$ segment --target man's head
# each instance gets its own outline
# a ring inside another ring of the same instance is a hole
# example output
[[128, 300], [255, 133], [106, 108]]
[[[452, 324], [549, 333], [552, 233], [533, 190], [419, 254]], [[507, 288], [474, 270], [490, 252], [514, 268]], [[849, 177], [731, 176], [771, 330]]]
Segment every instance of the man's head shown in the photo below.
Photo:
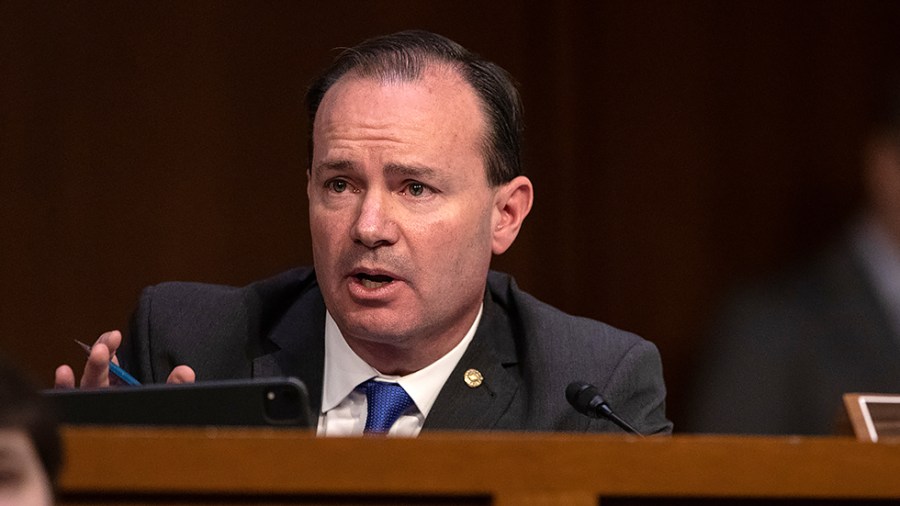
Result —
[[0, 359], [0, 505], [16, 505], [41, 506], [53, 504], [52, 485], [55, 481], [61, 462], [60, 441], [54, 416], [44, 401], [21, 375]]
[[[518, 131], [520, 120], [515, 92], [507, 78], [501, 79], [514, 93], [505, 94], [509, 109], [495, 115], [472, 83], [471, 75], [506, 76], [502, 69], [479, 60], [454, 43], [436, 35], [414, 31], [376, 39], [344, 52], [309, 93], [312, 135], [308, 190], [314, 259], [318, 280], [327, 306], [351, 347], [372, 365], [387, 373], [408, 373], [430, 364], [458, 343], [473, 322], [481, 302], [492, 254], [501, 254], [512, 244], [532, 203], [532, 186], [520, 172]], [[474, 72], [488, 67], [492, 72]]]
[[890, 236], [897, 248], [900, 248], [900, 79], [889, 79], [889, 90], [883, 94], [884, 100], [879, 101], [875, 117], [874, 126], [865, 150], [865, 174], [868, 197], [869, 211], [872, 216]]
[[[416, 81], [427, 67], [439, 63], [453, 68], [471, 87], [478, 97], [488, 126], [485, 132], [484, 146], [488, 180], [495, 186], [509, 181], [523, 173], [521, 158], [522, 140], [524, 129], [522, 103], [517, 89], [510, 75], [498, 65], [483, 59], [446, 37], [420, 30], [411, 30], [371, 39], [341, 52], [335, 60], [311, 85], [306, 96], [310, 127], [314, 124], [315, 118], [322, 99], [331, 86], [347, 74], [385, 81]], [[314, 140], [310, 129], [310, 154]]]

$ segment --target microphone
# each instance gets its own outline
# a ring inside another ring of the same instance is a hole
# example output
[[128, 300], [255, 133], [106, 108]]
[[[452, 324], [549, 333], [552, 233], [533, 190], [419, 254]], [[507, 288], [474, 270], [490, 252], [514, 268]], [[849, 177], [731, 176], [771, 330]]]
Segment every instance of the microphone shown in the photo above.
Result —
[[637, 430], [613, 412], [596, 387], [585, 382], [581, 381], [576, 381], [569, 384], [566, 390], [566, 397], [569, 403], [579, 412], [593, 418], [604, 418], [608, 419], [627, 432], [631, 434], [643, 437]]

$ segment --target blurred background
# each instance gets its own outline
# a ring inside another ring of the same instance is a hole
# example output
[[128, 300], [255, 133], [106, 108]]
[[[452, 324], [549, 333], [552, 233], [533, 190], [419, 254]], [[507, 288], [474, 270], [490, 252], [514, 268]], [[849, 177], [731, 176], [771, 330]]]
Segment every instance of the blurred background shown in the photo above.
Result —
[[853, 216], [861, 200], [860, 149], [879, 92], [900, 63], [900, 1], [630, 1], [389, 1], [306, 2], [270, 1], [38, 2], [0, 1], [0, 349], [50, 385], [55, 365], [83, 361], [72, 339], [91, 340], [102, 331], [123, 327], [142, 287], [166, 280], [191, 280], [241, 285], [311, 261], [305, 192], [306, 134], [303, 95], [308, 81], [342, 48], [374, 35], [417, 27], [441, 33], [507, 68], [521, 84], [527, 120], [526, 167], [536, 187], [536, 205], [517, 243], [494, 266], [513, 274], [524, 289], [565, 311], [599, 319], [644, 336], [660, 346], [669, 390], [669, 413], [677, 428], [707, 323], [725, 294], [735, 284], [777, 271], [824, 244]]

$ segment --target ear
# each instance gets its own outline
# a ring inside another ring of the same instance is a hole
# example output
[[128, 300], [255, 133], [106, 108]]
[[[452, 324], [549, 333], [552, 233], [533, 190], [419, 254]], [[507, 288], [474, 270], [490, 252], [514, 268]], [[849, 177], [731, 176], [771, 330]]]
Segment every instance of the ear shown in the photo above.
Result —
[[533, 187], [531, 181], [526, 176], [519, 176], [500, 186], [496, 192], [492, 220], [492, 252], [496, 255], [504, 253], [512, 244], [516, 238], [526, 217], [531, 209], [533, 201]]

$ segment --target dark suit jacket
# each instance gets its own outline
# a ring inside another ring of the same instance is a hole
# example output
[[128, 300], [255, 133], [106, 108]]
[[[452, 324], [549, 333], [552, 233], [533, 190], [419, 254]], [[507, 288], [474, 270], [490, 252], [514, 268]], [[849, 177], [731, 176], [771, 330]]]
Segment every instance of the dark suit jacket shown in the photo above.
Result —
[[[473, 340], [438, 397], [422, 429], [465, 430], [621, 431], [606, 420], [591, 419], [572, 410], [565, 398], [566, 385], [575, 379], [595, 384], [615, 411], [644, 434], [671, 432], [672, 425], [665, 417], [665, 391], [659, 354], [654, 344], [596, 321], [567, 315], [522, 292], [509, 276], [492, 272], [489, 276], [483, 315]], [[145, 289], [118, 357], [125, 367], [143, 382], [164, 382], [172, 368], [182, 363], [195, 368], [198, 381], [271, 376], [296, 376], [308, 386], [314, 413], [320, 409], [323, 377], [325, 306], [312, 269], [296, 269], [242, 288], [192, 283], [165, 283]], [[465, 370], [478, 369], [485, 378], [480, 387], [470, 388], [463, 379]]]
[[739, 292], [730, 299], [711, 335], [709, 352], [702, 358], [684, 430], [698, 432], [775, 434], [834, 434], [837, 422], [843, 417], [842, 394], [848, 392], [900, 392], [900, 336], [895, 335], [884, 311], [852, 246], [851, 237], [847, 236], [810, 263], [786, 275]]

